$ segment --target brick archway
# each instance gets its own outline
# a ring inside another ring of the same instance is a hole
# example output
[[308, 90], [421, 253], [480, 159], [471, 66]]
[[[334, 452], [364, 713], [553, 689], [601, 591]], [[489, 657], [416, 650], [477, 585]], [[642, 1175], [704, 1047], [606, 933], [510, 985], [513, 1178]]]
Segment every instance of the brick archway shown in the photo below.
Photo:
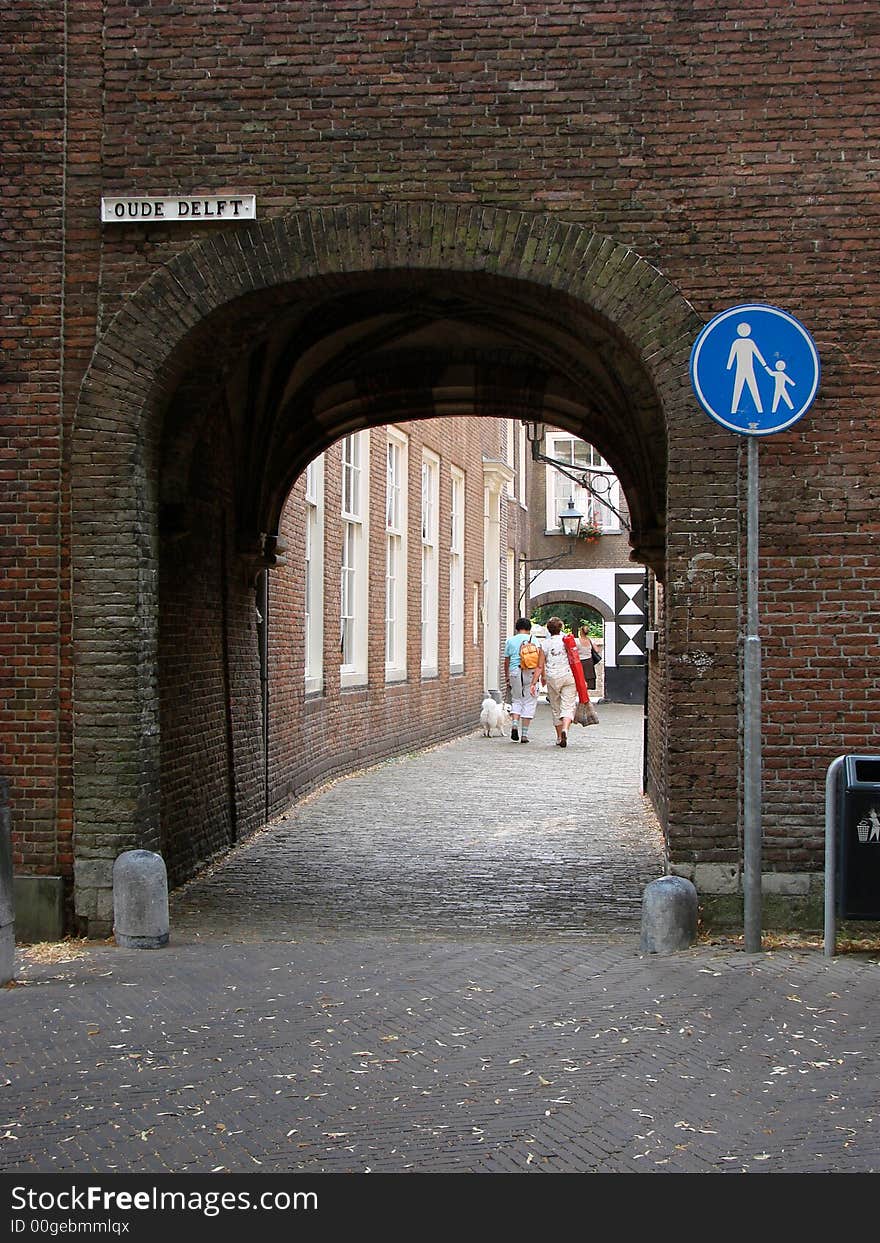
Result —
[[[698, 422], [686, 380], [688, 351], [701, 322], [676, 288], [628, 246], [553, 217], [496, 209], [425, 203], [309, 210], [271, 219], [240, 232], [220, 232], [192, 245], [162, 267], [132, 296], [102, 336], [82, 388], [72, 445], [73, 571], [75, 668], [75, 862], [77, 915], [92, 929], [105, 929], [110, 918], [111, 861], [122, 848], [158, 846], [159, 728], [156, 671], [160, 439], [163, 417], [188, 369], [204, 363], [191, 343], [207, 323], [222, 337], [224, 312], [233, 302], [243, 308], [236, 329], [264, 322], [267, 296], [305, 283], [331, 292], [350, 274], [435, 271], [524, 282], [586, 306], [636, 357], [662, 413], [671, 456], [696, 438], [712, 439]], [[721, 450], [730, 508], [736, 510], [735, 456]], [[723, 533], [710, 544], [716, 567], [735, 546], [735, 533]], [[685, 534], [672, 566], [687, 560], [691, 535]], [[684, 503], [680, 478], [669, 482], [673, 501]], [[689, 592], [701, 586], [700, 570], [682, 581]], [[323, 446], [316, 441], [302, 451], [315, 453]]]

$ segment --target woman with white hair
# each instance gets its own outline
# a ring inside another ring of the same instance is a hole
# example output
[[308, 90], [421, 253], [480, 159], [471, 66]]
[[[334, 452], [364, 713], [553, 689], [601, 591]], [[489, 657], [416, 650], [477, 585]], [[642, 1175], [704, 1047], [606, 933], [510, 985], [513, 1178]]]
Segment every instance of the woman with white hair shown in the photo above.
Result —
[[562, 640], [563, 619], [553, 616], [546, 622], [549, 637], [540, 644], [542, 650], [539, 668], [540, 675], [546, 683], [549, 703], [555, 726], [557, 738], [556, 745], [563, 748], [567, 747], [569, 728], [573, 719], [578, 699], [577, 689], [566, 646]]

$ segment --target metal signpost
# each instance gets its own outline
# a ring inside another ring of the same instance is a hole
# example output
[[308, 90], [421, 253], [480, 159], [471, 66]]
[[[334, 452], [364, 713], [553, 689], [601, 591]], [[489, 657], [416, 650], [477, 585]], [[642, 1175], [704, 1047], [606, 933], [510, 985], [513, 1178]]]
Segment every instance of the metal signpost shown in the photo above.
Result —
[[804, 415], [816, 396], [820, 373], [818, 353], [810, 334], [797, 319], [777, 308], [760, 303], [734, 306], [714, 317], [701, 331], [690, 354], [690, 379], [699, 403], [710, 417], [731, 431], [748, 436], [747, 483], [747, 600], [743, 663], [744, 713], [743, 898], [745, 951], [755, 953], [761, 950], [761, 800], [761, 649], [758, 606], [759, 496], [758, 437], [787, 429]]

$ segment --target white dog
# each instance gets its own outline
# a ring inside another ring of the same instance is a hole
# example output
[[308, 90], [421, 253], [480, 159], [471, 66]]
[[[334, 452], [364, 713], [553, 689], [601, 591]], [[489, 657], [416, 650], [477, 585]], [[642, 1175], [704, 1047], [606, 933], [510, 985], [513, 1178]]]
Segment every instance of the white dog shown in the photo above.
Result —
[[497, 729], [502, 736], [506, 736], [506, 727], [510, 710], [508, 705], [496, 702], [490, 695], [483, 700], [481, 707], [480, 722], [484, 729], [484, 737], [490, 737], [492, 729]]

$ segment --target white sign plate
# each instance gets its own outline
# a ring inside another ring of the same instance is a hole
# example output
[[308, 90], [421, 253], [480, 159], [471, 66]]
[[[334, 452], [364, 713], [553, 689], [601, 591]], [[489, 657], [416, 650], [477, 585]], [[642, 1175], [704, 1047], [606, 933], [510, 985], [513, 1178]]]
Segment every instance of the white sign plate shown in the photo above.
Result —
[[238, 195], [231, 193], [224, 195], [156, 197], [120, 196], [101, 197], [101, 221], [109, 223], [193, 223], [256, 220], [256, 195]]

